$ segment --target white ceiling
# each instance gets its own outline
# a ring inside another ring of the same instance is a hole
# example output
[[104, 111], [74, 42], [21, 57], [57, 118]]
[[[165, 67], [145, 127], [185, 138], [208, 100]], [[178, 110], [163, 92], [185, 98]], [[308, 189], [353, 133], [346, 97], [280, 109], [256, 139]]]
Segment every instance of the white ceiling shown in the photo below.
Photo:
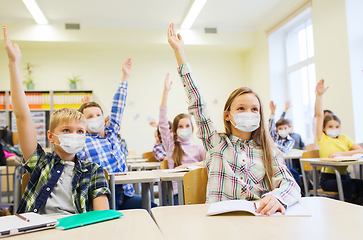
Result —
[[[67, 23], [79, 23], [83, 26], [102, 27], [133, 28], [164, 29], [171, 22], [180, 24], [192, 4], [193, 0], [36, 0], [36, 1], [50, 23], [60, 24]], [[285, 8], [297, 0], [208, 0], [192, 27], [196, 29], [201, 29], [205, 27], [217, 27], [219, 31], [235, 31], [239, 32], [250, 31], [256, 31], [277, 15]], [[21, 0], [0, 0], [0, 23], [5, 24], [34, 22], [32, 17]]]

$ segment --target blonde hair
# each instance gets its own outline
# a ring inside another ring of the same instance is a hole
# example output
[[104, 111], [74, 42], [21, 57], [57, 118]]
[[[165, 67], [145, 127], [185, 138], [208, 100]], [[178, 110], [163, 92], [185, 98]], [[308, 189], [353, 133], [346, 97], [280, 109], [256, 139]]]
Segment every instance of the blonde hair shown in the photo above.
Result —
[[[230, 95], [225, 104], [224, 109], [224, 113], [230, 110], [232, 103], [238, 96], [245, 94], [252, 94], [258, 99], [260, 106], [259, 112], [260, 114], [260, 127], [251, 133], [251, 138], [257, 146], [259, 146], [262, 151], [263, 155], [263, 162], [265, 169], [267, 181], [267, 185], [271, 192], [273, 190], [272, 179], [273, 172], [272, 169], [272, 162], [273, 154], [272, 150], [273, 146], [272, 140], [265, 126], [262, 103], [258, 95], [249, 88], [245, 87], [241, 87], [233, 91]], [[231, 123], [225, 119], [225, 113], [224, 116], [224, 122], [226, 135], [229, 137], [232, 135], [232, 130]]]
[[83, 114], [75, 109], [69, 108], [62, 108], [53, 112], [50, 118], [50, 124], [49, 128], [50, 132], [53, 132], [54, 130], [59, 124], [64, 123], [68, 123], [72, 121], [79, 122], [83, 122], [86, 126], [86, 120]]

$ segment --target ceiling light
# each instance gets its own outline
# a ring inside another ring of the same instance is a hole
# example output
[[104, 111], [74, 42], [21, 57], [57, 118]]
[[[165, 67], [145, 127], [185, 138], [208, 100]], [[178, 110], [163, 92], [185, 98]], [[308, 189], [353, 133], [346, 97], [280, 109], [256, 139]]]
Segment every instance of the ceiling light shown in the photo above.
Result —
[[194, 2], [188, 13], [183, 22], [181, 26], [182, 29], [187, 29], [191, 28], [191, 27], [205, 4], [208, 1], [206, 0], [194, 0]]
[[48, 22], [47, 20], [36, 3], [35, 0], [23, 0], [24, 3], [33, 17], [36, 22], [36, 23], [41, 24], [48, 24]]

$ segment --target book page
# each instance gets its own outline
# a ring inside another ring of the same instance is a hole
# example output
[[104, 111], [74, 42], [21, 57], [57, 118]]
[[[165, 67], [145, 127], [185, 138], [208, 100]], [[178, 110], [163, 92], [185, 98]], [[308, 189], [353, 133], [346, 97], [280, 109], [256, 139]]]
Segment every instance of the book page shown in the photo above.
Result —
[[38, 214], [31, 212], [28, 213], [24, 213], [20, 215], [30, 220], [29, 222], [25, 221], [14, 215], [2, 217], [0, 219], [0, 232], [2, 232], [8, 230], [20, 229], [25, 227], [40, 226], [41, 226], [58, 222], [57, 221], [57, 220]]

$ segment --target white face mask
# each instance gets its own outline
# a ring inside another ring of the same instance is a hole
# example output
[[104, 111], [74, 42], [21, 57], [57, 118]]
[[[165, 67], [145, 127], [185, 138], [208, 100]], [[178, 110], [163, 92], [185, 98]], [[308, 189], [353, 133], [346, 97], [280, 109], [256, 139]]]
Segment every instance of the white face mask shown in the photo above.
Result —
[[53, 135], [57, 136], [59, 140], [60, 144], [54, 143], [55, 145], [59, 145], [64, 151], [70, 154], [74, 154], [82, 150], [85, 144], [85, 142], [86, 136], [83, 134], [65, 134], [57, 135], [53, 133]]
[[230, 121], [233, 126], [241, 131], [246, 132], [252, 132], [260, 127], [260, 114], [258, 113], [247, 112], [243, 112], [241, 113], [233, 114], [231, 113], [234, 118], [234, 120], [236, 123], [236, 125], [233, 124], [232, 121]]
[[187, 128], [183, 129], [179, 129], [177, 130], [177, 134], [181, 139], [186, 140], [187, 140], [191, 137], [192, 133], [192, 128]]
[[285, 130], [278, 130], [278, 134], [283, 138], [287, 137], [287, 136], [289, 133], [289, 129]]
[[327, 135], [333, 138], [337, 138], [335, 137], [339, 136], [340, 132], [340, 129], [335, 129], [337, 130], [326, 130]]
[[105, 126], [105, 122], [103, 116], [99, 116], [101, 117], [98, 117], [86, 120], [87, 125], [90, 131], [97, 133], [101, 131], [104, 127]]

